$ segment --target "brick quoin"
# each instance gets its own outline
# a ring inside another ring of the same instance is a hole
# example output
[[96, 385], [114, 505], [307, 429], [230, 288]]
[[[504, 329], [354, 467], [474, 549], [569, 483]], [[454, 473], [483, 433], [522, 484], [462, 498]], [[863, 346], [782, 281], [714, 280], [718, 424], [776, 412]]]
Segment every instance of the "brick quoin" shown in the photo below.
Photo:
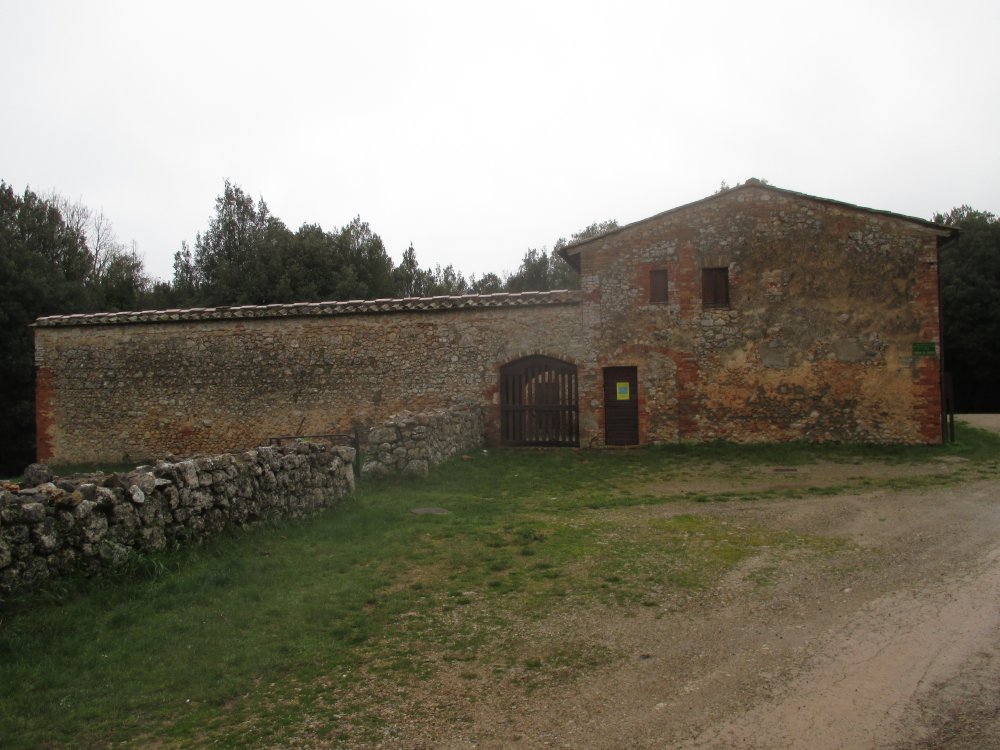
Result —
[[942, 426], [942, 374], [941, 367], [942, 345], [939, 305], [939, 259], [936, 244], [925, 245], [924, 255], [917, 269], [918, 276], [915, 285], [914, 307], [922, 315], [920, 335], [921, 341], [935, 343], [936, 355], [921, 357], [917, 366], [917, 378], [920, 408], [920, 433], [928, 444], [939, 444], [943, 441]]
[[53, 438], [52, 434], [55, 427], [52, 402], [53, 398], [53, 379], [51, 370], [47, 368], [39, 368], [36, 373], [35, 411], [36, 417], [36, 445], [37, 461], [42, 462], [50, 462], [53, 457]]

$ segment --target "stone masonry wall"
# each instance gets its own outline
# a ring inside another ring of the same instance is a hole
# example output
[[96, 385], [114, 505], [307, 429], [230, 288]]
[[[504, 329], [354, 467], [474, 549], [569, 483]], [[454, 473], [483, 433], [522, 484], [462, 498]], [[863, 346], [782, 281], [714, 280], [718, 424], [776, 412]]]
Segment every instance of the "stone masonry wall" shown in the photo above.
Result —
[[53, 577], [80, 572], [88, 574], [125, 563], [134, 554], [156, 551], [213, 536], [232, 526], [243, 526], [258, 520], [299, 517], [331, 505], [354, 489], [354, 449], [304, 442], [282, 448], [264, 447], [238, 454], [213, 455], [173, 462], [161, 461], [126, 474], [99, 475], [18, 489], [11, 487], [0, 490], [0, 595]]
[[[592, 448], [604, 445], [604, 367], [636, 367], [639, 444], [692, 440], [940, 443], [941, 380], [937, 247], [953, 230], [924, 221], [750, 183], [565, 248], [580, 270], [581, 291], [489, 295], [55, 317], [38, 321], [36, 328], [38, 459], [51, 463], [112, 462], [158, 455], [244, 450], [277, 435], [365, 431], [403, 410], [422, 412], [471, 403], [483, 407], [486, 442], [500, 441], [499, 369], [522, 356], [545, 355], [577, 366], [580, 444]], [[703, 268], [727, 268], [730, 304], [715, 308], [702, 304]], [[667, 272], [667, 302], [650, 302], [650, 271]]]
[[[685, 440], [781, 441], [789, 440], [908, 443], [940, 443], [940, 338], [937, 287], [937, 242], [948, 230], [901, 217], [766, 187], [759, 182], [653, 217], [579, 247], [583, 304], [599, 306], [600, 327], [592, 332], [600, 366], [636, 366], [639, 378], [640, 443]], [[728, 268], [731, 304], [721, 309], [702, 306], [702, 268]], [[650, 303], [650, 271], [667, 271], [667, 304]], [[931, 344], [937, 353], [915, 357], [913, 344]]]
[[362, 476], [378, 476], [401, 475], [426, 476], [430, 468], [462, 452], [470, 450], [482, 445], [485, 428], [482, 406], [474, 404], [420, 413], [403, 412], [371, 430], [365, 443]]
[[[579, 337], [581, 312], [575, 292], [550, 294], [492, 295], [463, 302], [464, 298], [419, 300], [432, 308], [410, 311], [410, 300], [364, 303], [334, 303], [327, 306], [279, 306], [282, 317], [251, 317], [242, 309], [156, 313], [150, 315], [88, 316], [84, 325], [71, 316], [57, 324], [36, 326], [37, 397], [39, 460], [50, 464], [147, 460], [153, 456], [246, 450], [278, 435], [340, 433], [357, 427], [362, 432], [405, 410], [419, 412], [475, 402], [497, 412], [495, 418], [486, 417], [496, 443], [499, 421], [498, 368], [518, 356], [541, 353], [584, 364], [589, 345]], [[469, 304], [473, 307], [436, 309], [449, 304]]]

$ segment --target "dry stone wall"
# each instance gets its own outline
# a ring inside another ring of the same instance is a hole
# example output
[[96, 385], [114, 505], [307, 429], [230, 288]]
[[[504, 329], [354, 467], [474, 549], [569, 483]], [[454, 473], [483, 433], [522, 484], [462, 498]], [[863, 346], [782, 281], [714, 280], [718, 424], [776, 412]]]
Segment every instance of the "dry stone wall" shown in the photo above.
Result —
[[399, 475], [426, 476], [430, 468], [458, 454], [482, 445], [485, 427], [482, 407], [472, 404], [418, 414], [404, 412], [371, 430], [365, 444], [362, 476], [382, 476]]
[[90, 574], [126, 563], [134, 554], [153, 552], [213, 536], [227, 528], [270, 519], [300, 517], [335, 503], [354, 489], [353, 448], [302, 442], [286, 447], [262, 447], [247, 452], [159, 462], [124, 474], [106, 474], [44, 483], [28, 488], [9, 487], [0, 491], [0, 594], [31, 586], [49, 578], [74, 573]]

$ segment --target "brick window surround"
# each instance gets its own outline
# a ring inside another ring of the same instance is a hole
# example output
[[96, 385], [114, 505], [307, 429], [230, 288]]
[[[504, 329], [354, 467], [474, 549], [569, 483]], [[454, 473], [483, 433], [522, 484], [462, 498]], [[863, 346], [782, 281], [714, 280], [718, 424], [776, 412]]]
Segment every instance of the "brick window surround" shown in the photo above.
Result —
[[667, 270], [651, 270], [649, 274], [649, 287], [650, 293], [649, 300], [650, 304], [666, 304], [668, 301], [668, 288], [667, 284], [668, 278]]
[[702, 268], [702, 308], [726, 308], [730, 306], [728, 266], [719, 268]]

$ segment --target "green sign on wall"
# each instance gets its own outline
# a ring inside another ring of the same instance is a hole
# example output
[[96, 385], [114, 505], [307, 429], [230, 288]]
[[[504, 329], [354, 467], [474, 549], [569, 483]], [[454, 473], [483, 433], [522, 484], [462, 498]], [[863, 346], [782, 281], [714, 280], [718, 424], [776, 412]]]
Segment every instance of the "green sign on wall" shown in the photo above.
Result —
[[933, 342], [914, 342], [912, 345], [912, 356], [916, 357], [919, 356], [934, 356], [936, 353], [936, 344]]

